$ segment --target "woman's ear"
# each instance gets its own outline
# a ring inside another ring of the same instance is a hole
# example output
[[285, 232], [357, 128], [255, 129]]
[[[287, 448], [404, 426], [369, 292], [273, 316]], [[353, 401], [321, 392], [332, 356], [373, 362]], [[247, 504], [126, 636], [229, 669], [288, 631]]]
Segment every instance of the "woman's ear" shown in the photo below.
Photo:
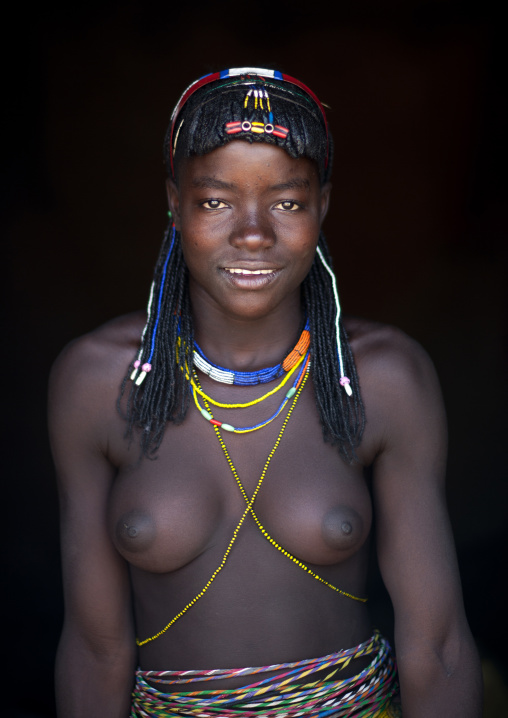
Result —
[[181, 231], [181, 225], [179, 205], [179, 193], [178, 188], [173, 180], [168, 178], [166, 181], [166, 187], [168, 202], [169, 210], [171, 211], [172, 215], [173, 222], [177, 231]]
[[328, 210], [330, 198], [331, 188], [332, 186], [329, 182], [324, 184], [321, 188], [321, 215], [320, 220], [322, 224], [326, 216]]

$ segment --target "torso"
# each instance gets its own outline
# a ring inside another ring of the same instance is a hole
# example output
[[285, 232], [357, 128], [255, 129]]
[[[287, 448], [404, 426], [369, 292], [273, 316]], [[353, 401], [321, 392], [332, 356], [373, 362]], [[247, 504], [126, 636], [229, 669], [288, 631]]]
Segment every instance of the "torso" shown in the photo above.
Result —
[[[111, 431], [108, 440], [108, 457], [118, 470], [110, 494], [108, 510], [109, 531], [115, 547], [130, 565], [138, 638], [144, 639], [158, 633], [200, 592], [219, 564], [246, 505], [212, 427], [191, 403], [184, 423], [168, 426], [155, 460], [139, 459], [138, 438], [135, 434], [130, 446], [124, 436], [125, 424], [119, 416], [111, 414]], [[372, 629], [366, 605], [338, 593], [308, 575], [263, 537], [251, 516], [247, 517], [224, 567], [206, 593], [160, 637], [140, 647], [140, 665], [146, 669], [177, 669], [263, 665], [321, 655], [354, 645], [369, 637]], [[324, 443], [313, 393], [311, 373], [273, 458], [254, 506], [258, 519], [278, 544], [337, 588], [359, 597], [364, 597], [372, 513], [370, 490], [366, 469], [373, 458], [373, 442], [359, 449], [359, 461], [349, 465], [341, 459], [336, 448]], [[248, 495], [252, 494], [282, 425], [286, 410], [270, 426], [244, 435], [223, 433], [227, 448]], [[221, 401], [247, 401], [268, 391], [274, 384], [246, 388], [221, 385], [199, 375], [204, 390]], [[236, 424], [251, 425], [271, 414], [280, 403], [280, 393], [253, 407], [234, 412]], [[142, 324], [138, 316], [123, 327], [124, 358], [129, 365]], [[233, 422], [227, 409], [215, 408], [216, 417]]]

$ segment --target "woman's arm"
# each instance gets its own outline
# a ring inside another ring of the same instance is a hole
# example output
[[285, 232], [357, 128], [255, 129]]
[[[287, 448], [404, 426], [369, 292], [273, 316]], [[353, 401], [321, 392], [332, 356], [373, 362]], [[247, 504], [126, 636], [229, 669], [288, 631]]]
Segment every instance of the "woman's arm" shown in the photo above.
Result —
[[370, 369], [366, 374], [365, 389], [367, 419], [380, 438], [380, 449], [374, 464], [374, 494], [377, 546], [380, 569], [392, 601], [395, 615], [395, 641], [404, 718], [479, 718], [481, 714], [481, 674], [478, 656], [465, 616], [455, 551], [446, 505], [444, 481], [447, 437], [445, 415], [439, 386], [432, 364], [420, 346], [395, 330], [387, 330], [375, 348]]
[[49, 408], [50, 437], [57, 472], [61, 512], [61, 539], [65, 610], [65, 619], [56, 662], [56, 684], [58, 715], [64, 718], [128, 718], [135, 663], [135, 643], [130, 600], [130, 588], [126, 565], [114, 548], [107, 530], [107, 502], [115, 470], [105, 456], [108, 437], [108, 422], [114, 414], [118, 382], [108, 381], [99, 340], [86, 336], [67, 349], [55, 364], [50, 381]]

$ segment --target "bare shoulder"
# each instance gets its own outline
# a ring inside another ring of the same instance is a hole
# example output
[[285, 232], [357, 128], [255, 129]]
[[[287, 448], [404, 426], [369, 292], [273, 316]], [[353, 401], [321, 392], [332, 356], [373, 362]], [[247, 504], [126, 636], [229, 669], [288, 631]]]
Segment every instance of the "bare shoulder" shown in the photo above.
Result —
[[61, 378], [70, 379], [80, 377], [80, 384], [89, 377], [94, 379], [101, 378], [105, 380], [116, 378], [119, 370], [124, 374], [139, 345], [140, 336], [144, 325], [145, 316], [143, 312], [138, 312], [122, 316], [112, 320], [92, 331], [70, 342], [62, 351], [53, 364], [50, 380], [51, 385], [57, 384]]
[[433, 362], [423, 347], [416, 341], [400, 330], [392, 326], [358, 319], [349, 319], [345, 324], [355, 358], [363, 400], [365, 405], [367, 424], [365, 435], [365, 447], [370, 456], [377, 454], [388, 444], [392, 444], [404, 436], [408, 440], [409, 431], [431, 433], [438, 431], [444, 437], [446, 433], [444, 409], [439, 383]]
[[67, 435], [69, 424], [80, 429], [81, 433], [88, 426], [94, 426], [100, 432], [108, 421], [115, 416], [116, 403], [121, 383], [138, 348], [145, 317], [142, 311], [114, 319], [68, 344], [56, 359], [51, 371], [49, 383], [49, 416], [50, 432], [55, 431], [62, 435]]
[[425, 384], [428, 388], [428, 381], [435, 378], [435, 371], [433, 363], [425, 349], [418, 342], [396, 327], [362, 319], [352, 318], [346, 320], [345, 324], [354, 355], [362, 386], [365, 390], [372, 384], [377, 384], [380, 391], [385, 387], [392, 391], [398, 386], [407, 390], [412, 384], [416, 388]]

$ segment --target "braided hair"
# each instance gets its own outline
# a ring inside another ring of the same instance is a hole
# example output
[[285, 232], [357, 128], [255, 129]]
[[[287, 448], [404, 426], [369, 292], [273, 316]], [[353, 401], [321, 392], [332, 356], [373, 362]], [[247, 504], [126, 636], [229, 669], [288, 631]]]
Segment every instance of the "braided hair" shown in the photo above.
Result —
[[[212, 79], [189, 94], [189, 88], [176, 107], [164, 141], [164, 157], [170, 178], [178, 183], [178, 165], [182, 158], [206, 154], [232, 141], [264, 142], [282, 147], [292, 158], [307, 157], [316, 162], [322, 184], [328, 181], [331, 173], [333, 145], [322, 106], [310, 90], [296, 80], [294, 85], [285, 79], [267, 78], [248, 71], [225, 77], [216, 73]], [[139, 352], [123, 381], [119, 401], [126, 393], [127, 399], [124, 411], [128, 424], [127, 435], [131, 436], [134, 429], [141, 430], [141, 449], [145, 456], [153, 457], [160, 446], [167, 421], [179, 424], [184, 420], [190, 401], [189, 375], [181, 369], [186, 365], [192, 371], [194, 338], [188, 284], [188, 273], [182, 253], [179, 233], [169, 224], [155, 268], [146, 323]], [[336, 321], [339, 310], [335, 287], [330, 275], [331, 257], [322, 232], [318, 242], [318, 252], [307, 276], [302, 283], [302, 303], [310, 328], [312, 373], [317, 406], [325, 440], [336, 446], [345, 460], [353, 461], [364, 430], [365, 417], [353, 355], [342, 321], [338, 321], [339, 339], [337, 343]], [[259, 93], [250, 104], [246, 96], [249, 89]]]

